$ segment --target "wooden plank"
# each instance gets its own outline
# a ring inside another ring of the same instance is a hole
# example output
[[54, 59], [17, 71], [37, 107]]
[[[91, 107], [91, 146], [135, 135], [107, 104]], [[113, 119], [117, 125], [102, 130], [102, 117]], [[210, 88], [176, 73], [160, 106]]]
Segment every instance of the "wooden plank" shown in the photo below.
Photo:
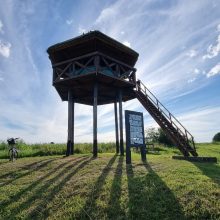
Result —
[[193, 157], [177, 156], [172, 156], [172, 159], [182, 160], [186, 160], [192, 162], [199, 162], [203, 163], [201, 162], [217, 163], [217, 158], [215, 157]]
[[119, 154], [119, 139], [118, 124], [118, 118], [117, 103], [117, 99], [114, 103], [114, 107], [115, 117], [115, 128], [116, 142], [116, 153]]
[[122, 90], [120, 89], [118, 94], [119, 98], [119, 119], [120, 135], [120, 152], [121, 156], [124, 156], [124, 149], [123, 134], [123, 121], [122, 106]]
[[96, 52], [89, 53], [85, 55], [79, 56], [75, 58], [70, 59], [60, 62], [56, 63], [52, 65], [53, 68], [58, 66], [61, 65], [71, 62], [75, 61], [88, 57], [92, 56], [97, 55], [100, 53], [96, 51]]
[[102, 56], [115, 62], [116, 63], [120, 64], [130, 69], [134, 69], [134, 67], [130, 66], [125, 63], [123, 63], [123, 62], [113, 58], [107, 55], [100, 52], [97, 53]]
[[66, 155], [68, 156], [74, 153], [74, 106], [73, 91], [70, 89], [68, 92], [68, 137], [67, 148]]
[[98, 92], [98, 85], [96, 81], [94, 85], [93, 101], [93, 157], [97, 157], [97, 151], [98, 153], [97, 146], [97, 106], [98, 102], [97, 104]]

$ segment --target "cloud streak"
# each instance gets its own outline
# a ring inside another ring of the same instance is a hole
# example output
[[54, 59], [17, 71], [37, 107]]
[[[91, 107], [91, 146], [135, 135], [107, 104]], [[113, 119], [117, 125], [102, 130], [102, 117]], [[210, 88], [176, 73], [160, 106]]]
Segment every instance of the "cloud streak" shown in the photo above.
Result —
[[8, 42], [3, 42], [1, 39], [0, 42], [0, 53], [3, 57], [8, 58], [10, 56], [11, 44]]
[[214, 76], [218, 74], [220, 74], [220, 63], [216, 64], [207, 74], [207, 76], [208, 78]]
[[4, 34], [2, 33], [4, 33], [3, 28], [3, 24], [1, 20], [0, 21], [0, 33]]

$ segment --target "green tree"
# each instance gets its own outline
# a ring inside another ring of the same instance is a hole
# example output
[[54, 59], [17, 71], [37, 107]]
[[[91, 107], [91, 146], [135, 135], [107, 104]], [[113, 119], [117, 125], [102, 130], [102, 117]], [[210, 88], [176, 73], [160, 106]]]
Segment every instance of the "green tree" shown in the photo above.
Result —
[[145, 137], [146, 143], [153, 143], [158, 142], [159, 133], [157, 128], [149, 128], [145, 130]]
[[220, 142], [220, 132], [218, 132], [218, 133], [214, 135], [213, 140], [213, 142]]
[[145, 139], [147, 143], [158, 143], [163, 144], [169, 146], [173, 146], [173, 143], [172, 142], [163, 131], [161, 128], [149, 128], [145, 130], [145, 135], [146, 139]]
[[158, 143], [159, 143], [169, 146], [173, 146], [173, 144], [169, 137], [167, 136], [161, 128], [159, 128], [158, 131], [159, 134], [158, 139]]

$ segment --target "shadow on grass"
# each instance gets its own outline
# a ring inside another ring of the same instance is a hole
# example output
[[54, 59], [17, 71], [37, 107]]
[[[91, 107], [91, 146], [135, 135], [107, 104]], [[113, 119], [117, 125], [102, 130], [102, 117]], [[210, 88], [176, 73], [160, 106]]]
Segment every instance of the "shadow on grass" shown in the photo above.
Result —
[[[71, 165], [67, 167], [63, 170], [65, 175], [66, 174], [67, 174], [59, 183], [54, 185], [49, 191], [46, 196], [46, 200], [43, 199], [28, 216], [27, 219], [45, 219], [48, 217], [49, 217], [50, 212], [50, 208], [47, 208], [48, 202], [51, 202], [54, 198], [62, 189], [65, 185], [76, 173], [82, 169], [87, 165], [88, 165], [93, 158], [91, 157], [83, 161], [80, 161], [79, 165], [75, 166], [77, 164], [74, 164], [74, 170], [73, 169], [70, 173], [68, 170], [73, 167], [73, 165]], [[46, 189], [42, 188], [39, 193], [42, 195]], [[56, 177], [58, 182], [58, 178], [60, 177]]]
[[124, 215], [125, 217], [125, 212], [122, 208], [120, 204], [120, 200], [122, 191], [121, 187], [122, 183], [122, 177], [123, 163], [124, 157], [122, 156], [120, 156], [118, 162], [115, 172], [114, 177], [111, 188], [110, 194], [110, 198], [107, 210], [107, 214], [109, 219], [121, 219]]
[[108, 175], [110, 171], [112, 166], [114, 163], [116, 159], [116, 155], [110, 159], [108, 163], [102, 171], [101, 175], [100, 175], [95, 183], [93, 188], [87, 197], [87, 200], [85, 204], [81, 209], [77, 216], [73, 216], [73, 219], [97, 219], [96, 216], [97, 216], [99, 211], [96, 204], [96, 201], [100, 194], [103, 188], [106, 178]]
[[[0, 176], [0, 180], [3, 179], [7, 178], [11, 178], [10, 180], [6, 181], [2, 184], [1, 183], [0, 188], [13, 182], [30, 174], [33, 172], [37, 171], [45, 167], [53, 161], [56, 159], [49, 159], [51, 160], [46, 160], [42, 162], [43, 161], [36, 162], [29, 165], [27, 165], [19, 170], [14, 171], [6, 174], [1, 177]], [[25, 170], [28, 170], [26, 173]], [[21, 173], [18, 172], [20, 171]]]
[[148, 173], [145, 175], [135, 175], [133, 171], [132, 165], [127, 165], [126, 168], [128, 183], [129, 200], [128, 207], [129, 208], [128, 219], [185, 219], [182, 209], [177, 200], [172, 192], [161, 179], [152, 169], [149, 164], [144, 164], [145, 167]]
[[[77, 158], [77, 160], [69, 160], [61, 164], [54, 168], [49, 172], [45, 175], [41, 177], [36, 181], [30, 184], [29, 186], [22, 189], [17, 193], [11, 197], [7, 200], [0, 203], [0, 213], [3, 214], [4, 219], [16, 219], [16, 215], [26, 209], [27, 209], [32, 206], [32, 205], [37, 199], [42, 198], [47, 202], [49, 201], [44, 198], [44, 197], [43, 193], [48, 191], [50, 187], [58, 181], [64, 175], [73, 167], [75, 166], [82, 161], [86, 159], [87, 158], [81, 157]], [[13, 208], [12, 210], [8, 209], [9, 204], [10, 205], [12, 204]], [[16, 203], [20, 201], [22, 198], [22, 202], [17, 205], [16, 207]], [[51, 178], [47, 180], [47, 178], [48, 178], [54, 174], [57, 174]]]
[[202, 171], [202, 173], [211, 179], [212, 179], [213, 182], [218, 184], [219, 186], [220, 184], [220, 166], [215, 163], [197, 162], [190, 162], [193, 164]]
[[[18, 171], [20, 171], [34, 168], [34, 167], [39, 165], [41, 162], [45, 161], [45, 160], [39, 160], [41, 161], [32, 162], [34, 163], [27, 164], [18, 169], [15, 170], [11, 172], [6, 173], [0, 176], [0, 179], [10, 178], [11, 177], [16, 176]], [[8, 163], [9, 163], [9, 161], [5, 162]], [[46, 160], [46, 162], [47, 161], [49, 160]], [[12, 163], [11, 161], [10, 163]]]

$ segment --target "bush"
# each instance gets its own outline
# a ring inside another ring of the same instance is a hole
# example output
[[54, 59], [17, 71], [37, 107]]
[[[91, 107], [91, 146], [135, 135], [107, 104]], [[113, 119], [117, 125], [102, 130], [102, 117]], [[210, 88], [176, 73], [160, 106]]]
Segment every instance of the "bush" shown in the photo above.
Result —
[[169, 138], [160, 127], [158, 130], [159, 131], [158, 142], [165, 145], [169, 146], [173, 146], [173, 143]]
[[214, 135], [213, 140], [213, 142], [220, 142], [220, 132], [218, 132], [218, 133]]
[[158, 129], [154, 128], [149, 128], [145, 130], [145, 137], [146, 143], [153, 143], [158, 142], [158, 140], [159, 134]]
[[145, 130], [146, 142], [149, 143], [156, 143], [163, 144], [167, 146], [173, 146], [173, 144], [171, 140], [169, 138], [164, 132], [161, 128], [155, 129], [157, 128], [150, 128]]

